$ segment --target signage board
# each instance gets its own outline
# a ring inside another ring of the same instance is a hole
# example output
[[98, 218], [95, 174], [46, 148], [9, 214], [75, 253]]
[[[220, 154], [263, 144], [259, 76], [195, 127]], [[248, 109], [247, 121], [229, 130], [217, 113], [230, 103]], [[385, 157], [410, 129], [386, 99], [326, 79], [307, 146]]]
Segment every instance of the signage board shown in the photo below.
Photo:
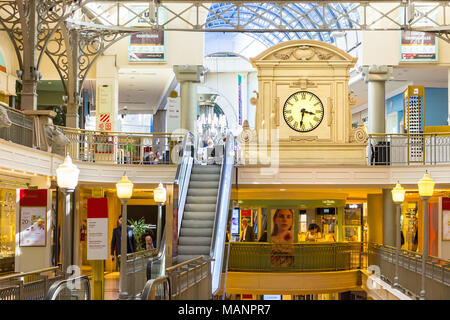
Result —
[[87, 260], [108, 260], [108, 213], [107, 198], [89, 198], [87, 201]]

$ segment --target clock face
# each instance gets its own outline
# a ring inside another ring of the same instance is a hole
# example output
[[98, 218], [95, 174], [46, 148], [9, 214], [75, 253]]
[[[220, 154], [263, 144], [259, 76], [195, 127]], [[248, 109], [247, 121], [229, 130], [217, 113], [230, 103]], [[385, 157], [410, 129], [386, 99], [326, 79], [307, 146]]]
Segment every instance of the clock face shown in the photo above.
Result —
[[289, 127], [298, 132], [308, 132], [313, 130], [318, 127], [322, 120], [324, 115], [324, 108], [320, 99], [313, 93], [306, 91], [300, 91], [291, 95], [286, 101], [283, 108], [283, 115], [285, 120]]

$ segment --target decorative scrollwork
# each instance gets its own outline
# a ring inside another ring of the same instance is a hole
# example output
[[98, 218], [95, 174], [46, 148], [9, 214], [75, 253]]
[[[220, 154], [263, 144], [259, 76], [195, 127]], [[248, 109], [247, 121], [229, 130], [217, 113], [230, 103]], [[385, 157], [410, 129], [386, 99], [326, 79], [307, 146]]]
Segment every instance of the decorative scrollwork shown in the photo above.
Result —
[[274, 57], [283, 60], [289, 60], [292, 56], [297, 60], [302, 61], [311, 60], [315, 55], [320, 60], [326, 60], [330, 59], [333, 55], [333, 53], [328, 53], [311, 46], [306, 45], [302, 45], [284, 52], [278, 52], [274, 53]]
[[350, 142], [359, 143], [367, 143], [368, 139], [368, 135], [364, 129], [364, 125], [362, 121], [359, 121], [358, 123], [358, 127], [353, 129], [352, 130], [350, 138]]

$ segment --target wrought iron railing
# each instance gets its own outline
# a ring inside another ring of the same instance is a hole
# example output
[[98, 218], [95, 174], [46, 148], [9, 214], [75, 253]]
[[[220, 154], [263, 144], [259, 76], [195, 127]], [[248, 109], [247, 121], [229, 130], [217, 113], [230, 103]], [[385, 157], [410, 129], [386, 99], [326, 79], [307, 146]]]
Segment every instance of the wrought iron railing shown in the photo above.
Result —
[[8, 117], [11, 122], [11, 126], [5, 127], [0, 128], [0, 138], [11, 142], [29, 147], [32, 147], [33, 139], [32, 137], [33, 133], [33, 119], [27, 116], [21, 112], [17, 110], [8, 107], [2, 106], [6, 111]]
[[[228, 267], [228, 271], [257, 272], [312, 272], [331, 271], [350, 270], [363, 268], [365, 264], [364, 253], [364, 244], [359, 242], [336, 242], [281, 244], [271, 243], [231, 242], [230, 253]], [[224, 248], [226, 253], [228, 245]]]
[[422, 133], [418, 134], [370, 134], [368, 142], [368, 165], [429, 165], [450, 164], [450, 133]]
[[51, 286], [44, 300], [91, 300], [91, 294], [90, 281], [87, 276], [82, 276], [74, 278], [57, 281]]
[[[425, 270], [426, 279], [425, 283], [426, 299], [450, 299], [450, 261], [430, 256], [427, 260]], [[398, 279], [401, 290], [411, 296], [418, 297], [421, 289], [422, 263], [422, 256], [415, 252], [405, 250], [401, 250], [399, 257], [399, 272]], [[396, 248], [385, 245], [370, 243], [368, 249], [368, 264], [379, 268], [380, 272], [380, 277], [387, 282], [393, 284], [395, 274], [396, 252]]]
[[89, 162], [96, 162], [122, 164], [137, 164], [144, 165], [167, 164], [178, 164], [178, 150], [181, 146], [182, 135], [178, 134], [160, 133], [145, 134], [141, 133], [108, 132], [59, 127], [70, 141], [65, 148], [65, 153], [70, 155], [72, 159]]
[[43, 300], [45, 297], [50, 287], [56, 282], [65, 279], [65, 275], [61, 272], [59, 267], [52, 267], [49, 268], [38, 270], [31, 272], [15, 274], [3, 277], [0, 278], [0, 300]]

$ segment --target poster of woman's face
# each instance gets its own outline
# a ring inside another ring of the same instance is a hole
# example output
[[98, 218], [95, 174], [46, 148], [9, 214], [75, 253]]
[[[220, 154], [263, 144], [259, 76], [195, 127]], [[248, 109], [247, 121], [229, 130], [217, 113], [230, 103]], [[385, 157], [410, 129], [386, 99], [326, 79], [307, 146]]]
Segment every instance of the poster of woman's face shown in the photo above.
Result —
[[277, 243], [291, 243], [295, 240], [293, 238], [294, 229], [293, 231], [294, 211], [291, 209], [271, 209], [271, 241]]

